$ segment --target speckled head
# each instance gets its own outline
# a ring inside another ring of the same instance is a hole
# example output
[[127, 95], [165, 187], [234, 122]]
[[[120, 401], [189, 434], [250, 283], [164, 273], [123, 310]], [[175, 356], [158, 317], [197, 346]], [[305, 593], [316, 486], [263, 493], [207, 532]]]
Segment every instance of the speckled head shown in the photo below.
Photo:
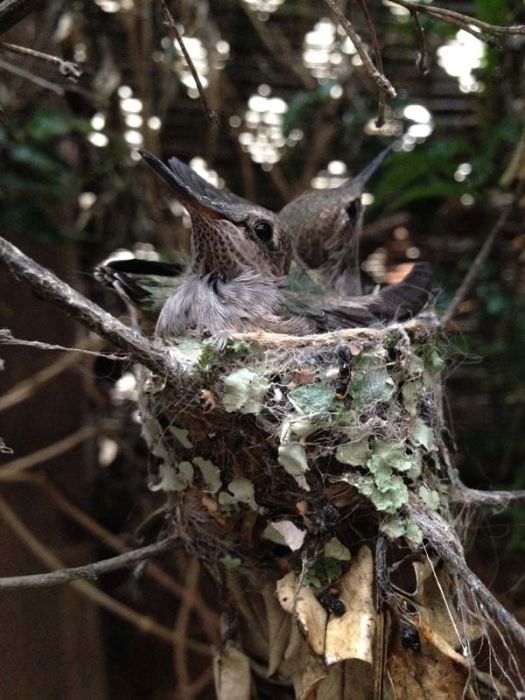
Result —
[[288, 272], [291, 259], [291, 243], [286, 227], [275, 214], [232, 194], [219, 190], [202, 179], [188, 166], [175, 158], [171, 158], [166, 165], [148, 151], [139, 151], [143, 158], [176, 192], [178, 198], [190, 214], [192, 221], [192, 269], [198, 274], [218, 273], [229, 280], [248, 270], [279, 278]]

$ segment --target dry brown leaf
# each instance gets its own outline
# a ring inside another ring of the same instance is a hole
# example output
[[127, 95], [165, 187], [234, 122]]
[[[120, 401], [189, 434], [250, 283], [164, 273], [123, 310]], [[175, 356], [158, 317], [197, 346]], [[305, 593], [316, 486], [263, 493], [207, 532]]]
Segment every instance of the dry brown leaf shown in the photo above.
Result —
[[421, 652], [408, 651], [403, 648], [398, 637], [389, 655], [387, 670], [390, 688], [385, 694], [385, 700], [392, 698], [396, 700], [421, 700], [425, 698], [433, 700], [461, 700], [468, 680], [468, 671], [451, 660], [425, 639], [421, 638]]
[[329, 671], [328, 676], [319, 683], [315, 700], [370, 700], [373, 696], [373, 681], [369, 664], [355, 659], [329, 667]]
[[415, 561], [413, 565], [416, 578], [416, 591], [414, 599], [421, 617], [432, 631], [445, 641], [448, 645], [456, 649], [462, 645], [462, 638], [467, 638], [472, 641], [480, 637], [483, 632], [480, 624], [469, 624], [461, 619], [454, 605], [454, 594], [452, 578], [443, 570], [435, 571], [437, 565], [435, 561], [422, 563]]
[[267, 675], [272, 676], [277, 670], [284, 660], [285, 652], [288, 646], [290, 638], [292, 624], [295, 624], [294, 620], [288, 613], [283, 610], [276, 597], [273, 584], [267, 584], [264, 588], [263, 593], [266, 605], [266, 609], [268, 632], [268, 644], [269, 650]]
[[221, 654], [217, 654], [214, 659], [214, 677], [217, 700], [250, 700], [251, 696], [251, 674], [249, 658], [240, 650], [232, 644]]
[[298, 579], [295, 573], [291, 572], [277, 582], [277, 597], [284, 610], [290, 614], [294, 614], [304, 635], [313, 651], [322, 656], [324, 652], [324, 647], [327, 617], [327, 613], [316, 598], [311, 588], [302, 586], [297, 592]]
[[374, 603], [374, 563], [371, 551], [367, 546], [363, 546], [348, 570], [338, 582], [340, 589], [340, 600], [344, 603], [346, 610], [345, 614], [340, 617], [331, 616], [326, 629], [325, 660], [328, 665], [349, 659], [357, 659], [372, 664], [373, 660], [373, 649], [376, 624], [376, 615]]

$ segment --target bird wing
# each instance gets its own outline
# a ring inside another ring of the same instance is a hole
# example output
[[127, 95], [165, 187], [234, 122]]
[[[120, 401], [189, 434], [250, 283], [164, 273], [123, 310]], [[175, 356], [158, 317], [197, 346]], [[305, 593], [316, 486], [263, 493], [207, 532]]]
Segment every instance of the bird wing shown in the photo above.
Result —
[[430, 289], [432, 278], [430, 267], [425, 263], [416, 263], [406, 277], [399, 283], [385, 287], [375, 294], [353, 297], [320, 297], [288, 289], [284, 295], [284, 305], [289, 313], [306, 316], [313, 321], [318, 331], [338, 330], [343, 328], [366, 327], [396, 321], [403, 321], [418, 314], [429, 300], [431, 294]]

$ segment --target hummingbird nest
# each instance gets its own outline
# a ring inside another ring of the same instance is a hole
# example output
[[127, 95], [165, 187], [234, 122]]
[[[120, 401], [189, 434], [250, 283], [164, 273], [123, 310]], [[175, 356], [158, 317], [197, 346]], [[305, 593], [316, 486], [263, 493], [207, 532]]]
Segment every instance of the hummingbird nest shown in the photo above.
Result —
[[447, 453], [447, 430], [443, 420], [441, 374], [444, 366], [435, 319], [431, 316], [381, 329], [365, 328], [304, 337], [257, 333], [234, 336], [222, 352], [211, 344], [186, 338], [169, 348], [182, 369], [179, 382], [171, 385], [148, 371], [143, 371], [140, 406], [145, 437], [160, 465], [150, 487], [166, 493], [166, 525], [188, 551], [200, 558], [217, 578], [224, 579], [240, 616], [234, 640], [225, 645], [215, 673], [219, 698], [248, 698], [253, 681], [250, 669], [271, 682], [293, 684], [296, 698], [462, 698], [505, 696], [505, 688], [477, 667], [474, 660], [481, 648], [492, 659], [486, 636], [486, 612], [449, 562], [441, 556], [445, 539], [461, 560], [466, 517], [451, 511], [451, 493], [457, 481]]

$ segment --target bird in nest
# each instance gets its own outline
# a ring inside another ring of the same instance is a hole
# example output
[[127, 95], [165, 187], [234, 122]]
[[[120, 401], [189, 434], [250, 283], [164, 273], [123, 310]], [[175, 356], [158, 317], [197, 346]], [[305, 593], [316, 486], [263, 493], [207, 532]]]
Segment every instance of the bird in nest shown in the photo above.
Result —
[[[98, 267], [97, 278], [114, 287], [131, 307], [158, 311], [155, 334], [165, 339], [191, 334], [217, 336], [235, 332], [265, 331], [301, 335], [345, 328], [381, 325], [393, 321], [401, 321], [417, 314], [428, 301], [431, 276], [429, 266], [418, 262], [401, 282], [387, 286], [372, 294], [345, 295], [323, 284], [317, 285], [308, 274], [289, 274], [295, 243], [303, 239], [305, 228], [294, 226], [293, 202], [278, 215], [229, 192], [223, 192], [206, 181], [188, 166], [176, 158], [170, 158], [166, 164], [147, 151], [140, 151], [143, 158], [168, 184], [189, 213], [192, 221], [191, 260], [184, 272], [177, 266], [172, 270], [163, 263], [147, 262], [148, 271], [141, 276], [140, 265], [129, 271], [110, 262]], [[355, 202], [359, 199], [371, 171], [370, 166], [366, 175], [358, 176], [359, 185], [351, 189]], [[302, 219], [315, 227], [315, 217], [327, 209], [308, 205], [310, 214]], [[150, 274], [155, 281], [154, 285], [147, 281]], [[307, 199], [314, 193], [303, 195]]]

